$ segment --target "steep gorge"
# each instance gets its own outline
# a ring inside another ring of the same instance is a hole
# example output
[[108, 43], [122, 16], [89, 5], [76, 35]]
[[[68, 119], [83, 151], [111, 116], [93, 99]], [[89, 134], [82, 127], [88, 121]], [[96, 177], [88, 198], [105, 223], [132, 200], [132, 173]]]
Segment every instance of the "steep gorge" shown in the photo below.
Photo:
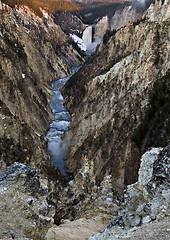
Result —
[[[132, 139], [133, 132], [140, 124], [144, 115], [145, 110], [149, 103], [149, 92], [152, 90], [154, 83], [166, 75], [166, 87], [168, 87], [169, 73], [169, 26], [168, 3], [164, 2], [163, 6], [158, 2], [155, 8], [151, 8], [152, 14], [148, 14], [146, 20], [143, 20], [138, 23], [130, 23], [125, 27], [120, 29], [104, 42], [86, 63], [84, 67], [68, 81], [63, 90], [66, 106], [72, 114], [72, 122], [66, 137], [70, 139], [70, 145], [67, 154], [66, 159], [69, 172], [75, 176], [83, 163], [82, 159], [85, 155], [89, 160], [89, 162], [94, 163], [94, 174], [97, 185], [101, 182], [108, 168], [112, 173], [113, 187], [120, 193], [127, 184], [131, 184], [137, 180], [137, 173], [140, 161], [139, 160], [142, 153], [135, 143]], [[158, 20], [150, 18], [154, 11], [157, 11], [157, 17], [161, 8], [165, 9], [162, 18]], [[168, 114], [164, 121], [167, 122]], [[157, 144], [161, 143], [161, 137]], [[164, 134], [168, 136], [168, 131]], [[143, 151], [147, 150], [144, 147]]]
[[[110, 224], [111, 232], [115, 222], [119, 224], [118, 230], [124, 231], [121, 224], [132, 227], [168, 216], [169, 158], [169, 147], [162, 149], [153, 149], [140, 158], [147, 148], [154, 145], [164, 146], [168, 143], [169, 137], [168, 127], [169, 111], [169, 9], [168, 1], [161, 1], [150, 7], [142, 21], [134, 23], [130, 23], [116, 32], [112, 31], [112, 37], [105, 37], [95, 53], [89, 58], [80, 71], [75, 74], [63, 88], [66, 106], [72, 115], [72, 124], [63, 139], [69, 144], [66, 161], [69, 172], [74, 175], [74, 180], [63, 186], [50, 162], [47, 150], [47, 142], [44, 136], [53, 117], [49, 106], [51, 95], [50, 83], [54, 80], [68, 75], [73, 65], [82, 63], [83, 59], [71, 45], [69, 39], [45, 12], [42, 20], [34, 15], [27, 7], [20, 9], [12, 9], [4, 5], [0, 7], [0, 44], [0, 81], [1, 110], [0, 121], [0, 130], [1, 134], [0, 151], [1, 163], [0, 170], [5, 170], [0, 173], [0, 238], [27, 239], [85, 239], [96, 232], [104, 230], [107, 223], [117, 216]], [[127, 194], [118, 198], [127, 184], [134, 183], [138, 178], [138, 169], [142, 161], [139, 180], [143, 180], [127, 187]], [[99, 239], [105, 239], [105, 234], [111, 234], [107, 231], [99, 235]], [[155, 117], [145, 120], [147, 111]], [[143, 121], [150, 128], [143, 128]], [[52, 224], [59, 224], [64, 223], [58, 227]], [[155, 167], [151, 177], [152, 167]], [[140, 132], [146, 133], [141, 137]], [[47, 177], [43, 178], [39, 173]], [[23, 163], [12, 163], [16, 161]]]
[[26, 163], [39, 169], [42, 174], [49, 175], [53, 175], [49, 172], [55, 172], [51, 166], [47, 148], [47, 141], [45, 138], [49, 125], [53, 118], [49, 105], [51, 98], [51, 93], [50, 82], [67, 75], [71, 72], [71, 67], [75, 64], [79, 65], [84, 60], [81, 56], [73, 47], [69, 42], [69, 38], [65, 35], [59, 26], [54, 23], [50, 16], [46, 14], [43, 18], [39, 18], [26, 7], [13, 9], [4, 4], [0, 4], [0, 79], [0, 133], [0, 146], [1, 170], [16, 161]]

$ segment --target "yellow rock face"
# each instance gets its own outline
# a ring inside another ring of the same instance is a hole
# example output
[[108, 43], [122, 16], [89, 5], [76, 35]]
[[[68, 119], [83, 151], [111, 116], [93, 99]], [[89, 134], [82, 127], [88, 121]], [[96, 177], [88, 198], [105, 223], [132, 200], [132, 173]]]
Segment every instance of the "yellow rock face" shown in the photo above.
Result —
[[[119, 193], [123, 189], [125, 185], [137, 181], [137, 172], [139, 167], [140, 157], [140, 151], [134, 144], [131, 139], [133, 132], [141, 122], [146, 108], [149, 102], [149, 93], [152, 89], [155, 82], [167, 74], [170, 67], [169, 58], [169, 19], [164, 20], [160, 17], [160, 21], [156, 19], [151, 19], [143, 20], [137, 24], [129, 24], [115, 33], [107, 42], [100, 45], [97, 51], [79, 72], [76, 76], [70, 79], [65, 86], [63, 92], [66, 106], [72, 114], [72, 122], [66, 135], [70, 140], [70, 144], [66, 158], [68, 169], [75, 176], [83, 164], [80, 160], [84, 152], [87, 152], [87, 157], [89, 161], [94, 162], [94, 172], [97, 184], [101, 182], [105, 174], [106, 168], [111, 167], [113, 186]], [[159, 8], [164, 8], [164, 5]]]
[[[0, 11], [0, 147], [1, 169], [10, 164], [16, 161], [28, 163], [32, 166], [37, 167], [41, 172], [46, 174], [51, 165], [47, 151], [47, 143], [45, 136], [53, 117], [49, 106], [52, 93], [50, 83], [57, 79], [65, 76], [70, 73], [70, 66], [73, 64], [80, 64], [81, 58], [79, 55], [68, 42], [68, 37], [62, 32], [61, 28], [54, 23], [50, 16], [46, 19], [37, 17], [29, 8], [11, 9], [7, 5], [1, 4]], [[65, 61], [67, 58], [67, 64]]]

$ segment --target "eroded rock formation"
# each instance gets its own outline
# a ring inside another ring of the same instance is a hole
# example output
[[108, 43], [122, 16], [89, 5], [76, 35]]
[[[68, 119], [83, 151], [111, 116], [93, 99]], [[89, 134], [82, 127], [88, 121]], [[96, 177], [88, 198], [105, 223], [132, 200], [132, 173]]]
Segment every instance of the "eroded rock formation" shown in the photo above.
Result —
[[111, 30], [115, 30], [120, 29], [120, 28], [125, 26], [128, 22], [133, 22], [137, 21], [137, 20], [142, 18], [142, 14], [141, 12], [137, 12], [137, 9], [131, 6], [125, 6], [124, 8], [116, 11], [114, 15], [110, 20], [110, 28]]
[[[3, 5], [0, 11], [1, 25], [0, 38], [0, 74], [1, 78], [0, 87], [0, 127], [1, 133], [0, 144], [1, 170], [5, 169], [0, 175], [0, 193], [1, 203], [0, 214], [2, 225], [1, 237], [21, 239], [57, 239], [59, 234], [60, 239], [74, 239], [78, 233], [77, 239], [85, 238], [94, 233], [103, 229], [106, 224], [116, 216], [106, 231], [91, 239], [112, 239], [113, 235], [122, 236], [127, 236], [127, 229], [157, 220], [165, 220], [165, 227], [167, 223], [165, 217], [169, 216], [169, 147], [165, 148], [153, 149], [143, 156], [138, 179], [138, 170], [140, 163], [140, 157], [150, 145], [164, 145], [168, 142], [169, 92], [168, 86], [169, 76], [169, 19], [167, 1], [151, 7], [146, 14], [146, 18], [137, 23], [131, 23], [104, 39], [96, 51], [77, 74], [73, 76], [63, 89], [65, 104], [72, 115], [72, 122], [69, 130], [64, 138], [69, 147], [66, 158], [69, 171], [75, 178], [64, 188], [59, 180], [53, 181], [45, 179], [38, 174], [36, 170], [50, 177], [55, 177], [47, 152], [47, 145], [44, 137], [52, 117], [49, 107], [51, 92], [48, 84], [56, 78], [64, 76], [69, 73], [72, 63], [80, 63], [81, 57], [70, 45], [67, 37], [44, 11], [44, 19], [39, 19], [27, 8], [16, 10]], [[123, 198], [117, 198], [126, 186], [138, 180], [136, 184], [128, 186]], [[51, 226], [54, 220], [57, 225], [63, 223], [62, 227]], [[75, 235], [69, 235], [69, 224]], [[77, 230], [79, 223], [82, 227], [79, 234]], [[146, 110], [147, 105], [152, 106], [151, 110]], [[89, 230], [84, 233], [83, 225]], [[152, 18], [155, 12], [159, 18]], [[38, 169], [28, 167], [26, 163]], [[77, 220], [71, 224], [68, 220]], [[19, 161], [25, 164], [13, 163]], [[47, 230], [51, 228], [46, 236]]]
[[101, 41], [105, 33], [109, 28], [108, 18], [109, 17], [105, 16], [94, 26], [94, 41], [99, 42]]
[[[169, 145], [164, 148], [153, 148], [142, 156], [140, 165], [138, 181], [132, 185], [128, 185], [123, 195], [116, 201], [114, 197], [111, 181], [111, 176], [108, 171], [101, 185], [101, 187], [95, 190], [92, 179], [91, 174], [93, 166], [89, 166], [87, 157], [84, 161], [84, 165], [79, 174], [75, 179], [74, 184], [70, 188], [70, 196], [73, 200], [73, 195], [71, 192], [77, 193], [77, 199], [75, 198], [73, 202], [77, 214], [81, 207], [82, 209], [82, 215], [76, 216], [76, 220], [72, 221], [61, 219], [62, 226], [53, 226], [46, 235], [48, 240], [56, 239], [67, 240], [79, 239], [84, 240], [89, 236], [91, 232], [103, 231], [89, 238], [89, 240], [97, 240], [101, 239], [105, 240], [122, 239], [155, 239], [168, 239], [169, 233], [169, 226], [170, 210], [169, 203], [170, 195], [169, 188], [170, 184], [169, 179], [170, 147]], [[78, 203], [78, 194], [82, 193], [86, 193], [86, 199], [81, 199]], [[103, 228], [112, 215], [112, 220], [104, 232]], [[91, 182], [91, 190], [84, 189], [88, 186], [87, 181]], [[68, 201], [64, 203], [67, 208], [69, 201], [69, 197]], [[69, 190], [65, 189], [65, 193]], [[65, 199], [64, 197], [60, 199]]]
[[161, 21], [166, 19], [170, 17], [170, 8], [169, 1], [167, 0], [155, 0], [156, 4], [151, 4], [151, 5], [147, 11], [146, 12], [146, 17], [151, 21]]
[[55, 213], [54, 207], [49, 204], [46, 199], [49, 194], [50, 194], [48, 186], [48, 180], [43, 178], [37, 174], [37, 170], [28, 166], [27, 165], [15, 162], [15, 163], [8, 167], [2, 172], [0, 174], [0, 234], [0, 238], [5, 239], [40, 239], [44, 240], [46, 234], [48, 230], [52, 225], [54, 221], [53, 217]]
[[[72, 114], [72, 122], [65, 138], [70, 139], [70, 144], [66, 159], [69, 171], [75, 176], [82, 165], [82, 157], [85, 153], [90, 162], [94, 162], [94, 173], [97, 185], [101, 182], [105, 174], [106, 168], [111, 167], [113, 186], [118, 192], [126, 185], [137, 181], [137, 172], [139, 167], [141, 151], [132, 140], [133, 131], [138, 127], [142, 120], [145, 112], [145, 108], [149, 103], [149, 93], [152, 89], [155, 82], [165, 76], [166, 80], [165, 86], [167, 87], [169, 77], [168, 70], [170, 66], [169, 61], [169, 42], [168, 38], [169, 30], [169, 18], [164, 18], [163, 21], [144, 20], [137, 24], [130, 23], [125, 27], [116, 32], [110, 39], [106, 39], [104, 43], [100, 45], [97, 52], [89, 60], [82, 69], [71, 78], [64, 87], [63, 91], [66, 106]], [[158, 134], [158, 142], [162, 143], [161, 136], [163, 134]], [[165, 135], [168, 134], [165, 127]]]
[[80, 64], [82, 58], [78, 52], [69, 43], [69, 39], [62, 31], [60, 27], [56, 25], [48, 14], [43, 13], [45, 18], [40, 19], [26, 7], [18, 9], [10, 9], [6, 4], [1, 4], [0, 9], [0, 97], [0, 157], [1, 161], [0, 166], [0, 170], [16, 161], [27, 163], [37, 168], [43, 173], [50, 175], [51, 165], [47, 150], [47, 143], [45, 136], [53, 117], [49, 105], [51, 97], [51, 92], [50, 83], [54, 80], [62, 77], [71, 72], [70, 66], [74, 64]]
[[60, 12], [56, 14], [55, 13], [54, 20], [56, 24], [61, 26], [62, 30], [68, 34], [74, 34], [78, 36], [78, 37], [82, 37], [82, 34], [85, 28], [85, 26], [83, 22], [75, 15], [65, 11], [61, 12]]
[[[104, 232], [93, 237], [89, 238], [89, 240], [96, 240], [103, 239], [107, 240], [124, 238], [122, 239], [135, 239], [135, 235], [140, 237], [138, 238], [143, 240], [146, 236], [149, 239], [168, 239], [168, 223], [170, 216], [170, 209], [169, 205], [170, 193], [169, 189], [170, 185], [169, 179], [170, 149], [170, 145], [162, 149], [160, 148], [154, 148], [147, 152], [142, 156], [140, 169], [139, 170], [139, 176], [138, 181], [134, 184], [128, 186], [126, 191], [124, 194], [122, 202], [120, 206], [120, 211], [117, 217], [115, 217], [108, 227]], [[141, 228], [134, 228], [134, 227], [143, 225], [143, 229]], [[155, 220], [155, 223], [150, 223]], [[150, 233], [148, 231], [150, 227]], [[157, 232], [155, 228], [156, 228], [157, 226]]]

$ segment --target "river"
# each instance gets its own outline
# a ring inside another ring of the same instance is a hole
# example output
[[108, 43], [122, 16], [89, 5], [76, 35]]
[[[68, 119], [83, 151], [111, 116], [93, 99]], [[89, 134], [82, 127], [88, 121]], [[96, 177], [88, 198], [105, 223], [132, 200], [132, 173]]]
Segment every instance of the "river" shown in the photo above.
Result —
[[67, 131], [71, 121], [71, 117], [68, 111], [63, 105], [63, 97], [60, 90], [63, 85], [67, 82], [72, 75], [80, 69], [80, 65], [79, 67], [76, 67], [72, 68], [72, 74], [66, 77], [57, 80], [53, 82], [51, 86], [52, 88], [53, 95], [51, 101], [50, 106], [54, 115], [54, 119], [52, 123], [50, 124], [50, 128], [46, 136], [48, 140], [48, 149], [50, 153], [52, 163], [55, 167], [60, 169], [61, 174], [67, 176], [67, 172], [66, 165], [64, 159], [66, 148], [66, 144], [63, 140], [62, 138], [63, 134]]

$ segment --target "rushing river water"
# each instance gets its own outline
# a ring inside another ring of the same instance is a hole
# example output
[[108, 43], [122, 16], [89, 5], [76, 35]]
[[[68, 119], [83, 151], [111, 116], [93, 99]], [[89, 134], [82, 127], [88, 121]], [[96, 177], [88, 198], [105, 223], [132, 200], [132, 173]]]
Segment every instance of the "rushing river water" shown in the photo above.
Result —
[[64, 157], [66, 149], [66, 144], [62, 139], [62, 135], [67, 131], [71, 121], [71, 117], [68, 111], [63, 105], [63, 97], [61, 93], [60, 89], [68, 80], [72, 75], [80, 69], [80, 65], [79, 67], [74, 67], [72, 70], [72, 74], [66, 77], [57, 80], [52, 83], [52, 90], [53, 94], [50, 106], [54, 115], [54, 121], [50, 124], [50, 128], [46, 136], [48, 139], [48, 149], [50, 153], [52, 162], [55, 167], [60, 169], [61, 173], [66, 176], [67, 176], [66, 170], [67, 172], [66, 165], [64, 159]]

